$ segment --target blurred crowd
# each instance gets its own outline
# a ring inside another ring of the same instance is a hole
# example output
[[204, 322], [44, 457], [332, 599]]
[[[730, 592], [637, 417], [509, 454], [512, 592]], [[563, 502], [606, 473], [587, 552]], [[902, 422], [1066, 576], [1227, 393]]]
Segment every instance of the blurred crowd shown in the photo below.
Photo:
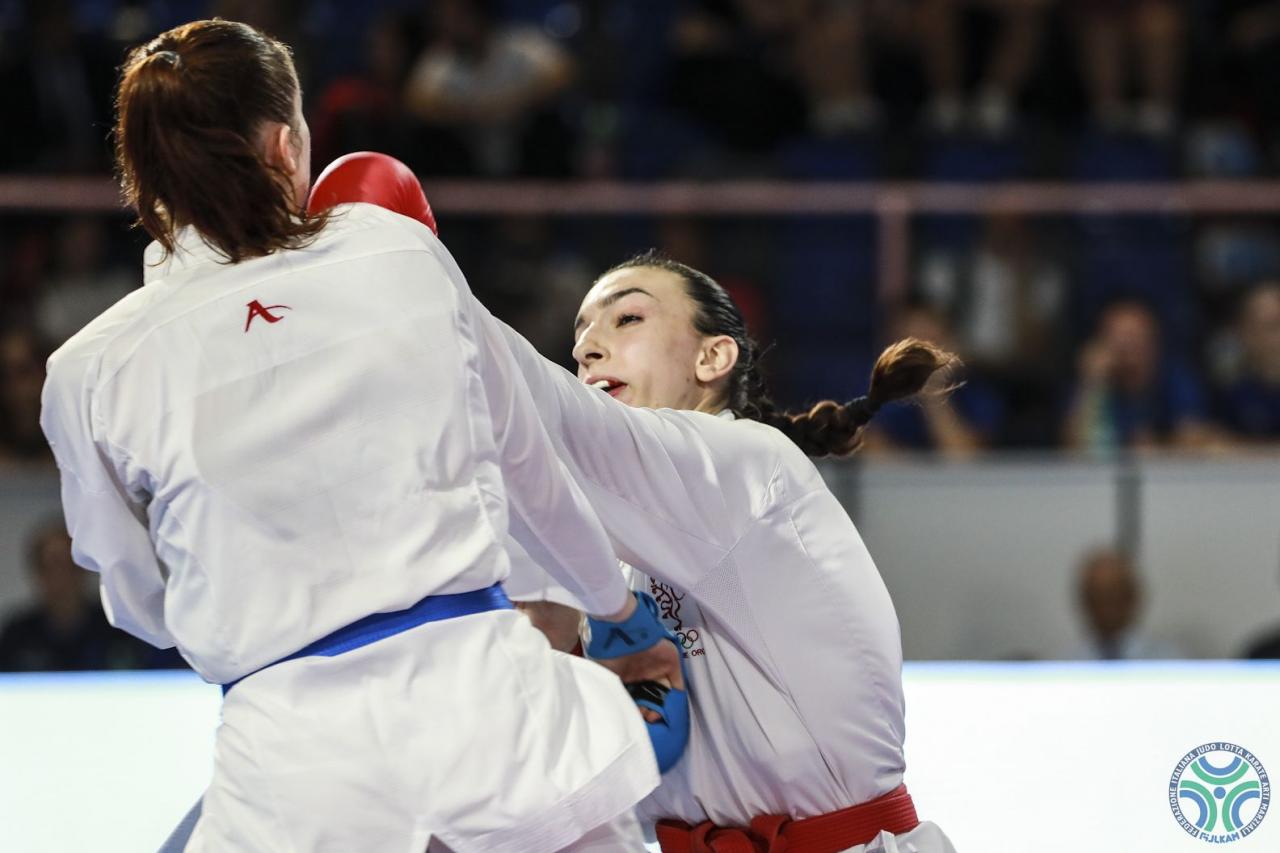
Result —
[[[110, 174], [111, 86], [125, 49], [181, 21], [217, 15], [252, 23], [293, 45], [303, 85], [317, 171], [341, 152], [369, 149], [396, 155], [431, 180], [784, 178], [799, 181], [1156, 181], [1202, 178], [1243, 180], [1280, 174], [1280, 0], [367, 0], [0, 0], [0, 175]], [[1156, 448], [1219, 452], [1280, 445], [1280, 231], [1269, 218], [1190, 217], [1152, 211], [1150, 215], [919, 217], [913, 221], [909, 294], [891, 306], [878, 295], [875, 222], [863, 216], [445, 217], [441, 233], [482, 297], [548, 355], [568, 361], [570, 320], [593, 277], [628, 254], [653, 246], [716, 277], [734, 294], [763, 345], [778, 400], [793, 406], [861, 393], [875, 353], [888, 341], [910, 334], [953, 347], [966, 358], [965, 383], [949, 401], [886, 408], [867, 436], [867, 453], [930, 452], [961, 459], [989, 448], [1064, 447], [1099, 455]], [[0, 467], [52, 463], [37, 422], [45, 359], [54, 347], [139, 283], [142, 236], [119, 214], [49, 216], [0, 211]], [[28, 558], [34, 602], [0, 629], [0, 670], [129, 668], [181, 665], [109, 628], [57, 521], [31, 531]], [[1083, 555], [1076, 576], [1083, 659], [1178, 656], [1141, 633], [1142, 582], [1133, 561], [1121, 551], [1102, 549]], [[1280, 639], [1272, 635], [1241, 654], [1280, 657]]]
[[[293, 44], [303, 80], [317, 169], [342, 152], [371, 148], [399, 155], [427, 179], [622, 179], [780, 177], [798, 180], [920, 179], [934, 181], [1247, 179], [1280, 171], [1280, 99], [1268, 73], [1280, 55], [1280, 1], [1026, 0], [400, 0], [355, 4], [324, 0], [150, 0], [0, 1], [0, 75], [5, 131], [0, 136], [0, 174], [108, 173], [113, 72], [127, 47], [176, 22], [214, 14], [249, 21]], [[1105, 455], [1127, 448], [1241, 449], [1280, 440], [1280, 231], [1271, 220], [1153, 214], [915, 218], [909, 296], [890, 306], [878, 294], [876, 224], [863, 216], [535, 218], [449, 217], [443, 234], [480, 294], [548, 354], [568, 360], [568, 320], [595, 273], [650, 245], [714, 275], [735, 294], [768, 354], [776, 397], [791, 405], [860, 393], [874, 353], [888, 340], [911, 333], [954, 346], [967, 361], [966, 384], [950, 403], [888, 410], [867, 441], [869, 452], [933, 451], [959, 458], [990, 447], [1068, 447]], [[49, 350], [138, 283], [141, 239], [121, 215], [51, 217], [0, 212], [0, 460], [48, 460], [36, 423], [43, 360]]]
[[[71, 671], [183, 668], [186, 664], [174, 650], [158, 650], [109, 625], [95, 593], [95, 577], [75, 565], [61, 517], [37, 525], [28, 535], [27, 565], [32, 604], [0, 614], [0, 672]], [[1093, 547], [1082, 554], [1076, 566], [1061, 567], [1056, 573], [1062, 584], [1070, 589], [1075, 603], [1076, 642], [1058, 651], [1058, 658], [1083, 661], [1180, 659], [1188, 656], [1188, 650], [1167, 637], [1153, 636], [1145, 625], [1146, 584], [1135, 560], [1125, 550], [1113, 547]], [[1244, 659], [1280, 659], [1280, 623], [1253, 635], [1237, 653]], [[560, 639], [562, 648], [572, 648], [574, 638]], [[1010, 652], [1017, 659], [1032, 659], [1023, 653]]]
[[[692, 0], [165, 0], [6, 0], [0, 3], [0, 69], [8, 115], [24, 116], [0, 140], [0, 169], [45, 172], [104, 170], [113, 73], [125, 49], [176, 23], [214, 15], [247, 21], [287, 41], [294, 48], [321, 161], [364, 145], [398, 155], [423, 175], [653, 178], [681, 174], [785, 174], [787, 155], [817, 140], [892, 139], [864, 168], [877, 175], [934, 178], [1076, 175], [1098, 169], [1095, 137], [1133, 136], [1153, 142], [1151, 172], [1259, 174], [1277, 167], [1280, 100], [1268, 78], [1280, 50], [1280, 3], [1272, 0]], [[829, 161], [804, 164], [815, 173], [853, 168], [833, 151]], [[986, 151], [958, 152], [940, 142], [966, 138], [990, 144]], [[849, 144], [848, 162], [863, 154]]]
[[96, 577], [76, 565], [72, 558], [71, 543], [61, 516], [37, 525], [28, 535], [26, 562], [33, 603], [0, 616], [0, 671], [15, 672], [185, 668], [185, 663], [175, 650], [159, 650], [109, 625], [96, 594]]

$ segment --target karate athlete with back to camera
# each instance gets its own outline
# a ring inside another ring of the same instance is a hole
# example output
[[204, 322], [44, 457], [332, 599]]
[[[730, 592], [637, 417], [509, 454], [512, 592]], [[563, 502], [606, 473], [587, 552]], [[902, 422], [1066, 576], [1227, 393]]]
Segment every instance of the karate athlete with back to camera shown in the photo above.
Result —
[[[619, 556], [637, 569], [636, 586], [655, 592], [686, 642], [693, 723], [688, 750], [638, 812], [654, 823], [664, 852], [785, 850], [789, 853], [951, 853], [953, 847], [937, 825], [919, 821], [906, 788], [900, 628], [886, 588], [855, 527], [807, 456], [848, 455], [857, 449], [863, 427], [883, 404], [923, 393], [941, 395], [957, 359], [930, 344], [909, 338], [886, 349], [875, 364], [868, 396], [843, 405], [827, 401], [800, 415], [778, 412], [765, 393], [756, 350], [737, 305], [712, 278], [681, 264], [648, 254], [622, 264], [601, 276], [584, 300], [574, 328], [578, 379], [543, 358], [513, 330], [504, 330], [540, 414], [608, 531]], [[374, 186], [364, 195], [339, 199], [395, 205], [395, 193]]]
[[[333, 218], [305, 214], [310, 144], [289, 49], [246, 25], [216, 20], [186, 24], [129, 53], [118, 88], [117, 155], [126, 193], [151, 237], [142, 287], [89, 324], [50, 358], [41, 422], [61, 470], [64, 508], [77, 563], [98, 573], [110, 622], [160, 647], [176, 646], [197, 672], [226, 693], [215, 745], [214, 775], [188, 851], [469, 851], [636, 850], [641, 842], [631, 808], [659, 779], [645, 726], [617, 676], [593, 664], [554, 652], [503, 595], [509, 511], [529, 545], [555, 554], [559, 580], [625, 636], [658, 635], [662, 627], [627, 591], [597, 518], [555, 453], [500, 329], [472, 298], [463, 277], [434, 236], [416, 222], [370, 205]], [[679, 679], [678, 654], [670, 643], [639, 644], [609, 665], [625, 679]]]

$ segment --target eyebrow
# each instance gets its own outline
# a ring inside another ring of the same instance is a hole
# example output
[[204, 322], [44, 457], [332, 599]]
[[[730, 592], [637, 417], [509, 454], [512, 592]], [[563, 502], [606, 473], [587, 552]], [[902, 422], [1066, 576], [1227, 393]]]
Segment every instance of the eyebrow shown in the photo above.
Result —
[[[652, 299], [657, 299], [652, 294], [640, 287], [630, 287], [615, 292], [602, 298], [599, 303], [601, 308], [607, 308], [626, 296], [636, 293], [644, 294]], [[575, 320], [573, 327], [574, 332], [577, 332], [584, 323], [583, 317], [580, 314]]]

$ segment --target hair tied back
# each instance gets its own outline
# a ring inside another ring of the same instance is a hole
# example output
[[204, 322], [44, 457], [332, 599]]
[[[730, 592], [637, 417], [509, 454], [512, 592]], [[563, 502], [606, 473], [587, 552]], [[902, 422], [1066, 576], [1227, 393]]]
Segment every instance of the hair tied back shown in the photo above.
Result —
[[172, 70], [178, 70], [181, 64], [181, 57], [177, 52], [170, 50], [159, 50], [150, 55], [153, 60], [161, 61], [169, 66]]
[[861, 425], [869, 423], [881, 407], [880, 403], [872, 400], [869, 396], [861, 396], [847, 403], [847, 409], [854, 423]]

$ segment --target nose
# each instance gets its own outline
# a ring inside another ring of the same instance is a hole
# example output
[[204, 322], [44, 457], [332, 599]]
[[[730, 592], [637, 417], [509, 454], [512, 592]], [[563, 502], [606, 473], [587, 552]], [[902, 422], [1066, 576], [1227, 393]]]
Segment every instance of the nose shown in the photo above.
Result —
[[592, 327], [588, 327], [579, 337], [572, 353], [574, 360], [584, 369], [589, 369], [591, 365], [605, 357], [607, 353], [603, 345], [597, 340]]

